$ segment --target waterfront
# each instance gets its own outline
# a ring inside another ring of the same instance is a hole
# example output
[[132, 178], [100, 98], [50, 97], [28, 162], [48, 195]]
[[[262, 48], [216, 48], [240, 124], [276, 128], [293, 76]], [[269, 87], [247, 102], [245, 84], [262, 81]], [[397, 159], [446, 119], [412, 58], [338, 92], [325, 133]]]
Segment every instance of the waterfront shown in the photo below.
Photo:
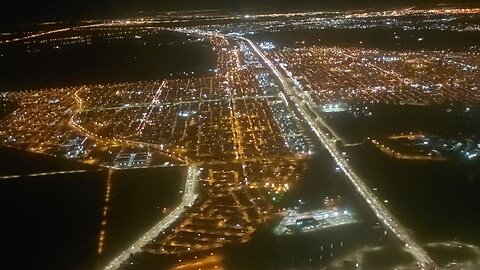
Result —
[[[155, 223], [178, 202], [183, 185], [184, 176], [182, 168], [160, 168], [115, 172], [113, 176], [110, 210], [106, 218], [107, 224], [104, 253], [99, 256], [97, 252], [99, 235], [101, 228], [105, 191], [105, 181], [108, 176], [107, 170], [80, 164], [75, 166], [87, 167], [87, 172], [44, 176], [24, 176], [14, 179], [0, 180], [0, 204], [1, 212], [10, 218], [3, 220], [1, 234], [2, 244], [9, 246], [1, 255], [4, 266], [13, 269], [93, 269], [101, 266], [143, 233], [145, 229]], [[14, 155], [10, 153], [9, 164], [21, 164], [21, 167], [9, 167], [9, 173], [25, 174], [26, 170], [33, 173], [35, 164], [41, 168], [59, 170], [69, 168], [75, 163], [52, 158], [45, 156], [41, 156], [42, 163], [38, 164], [38, 157], [34, 154], [20, 154]], [[22, 259], [26, 253], [30, 254], [29, 260]], [[2, 149], [3, 153], [13, 151]]]

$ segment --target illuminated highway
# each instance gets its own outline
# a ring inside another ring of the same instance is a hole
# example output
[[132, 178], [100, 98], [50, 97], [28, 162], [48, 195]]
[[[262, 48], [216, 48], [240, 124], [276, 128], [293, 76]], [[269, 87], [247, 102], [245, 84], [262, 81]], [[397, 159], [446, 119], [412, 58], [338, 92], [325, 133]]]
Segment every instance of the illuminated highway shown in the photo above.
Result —
[[[68, 171], [58, 171], [48, 172], [36, 173], [21, 175], [12, 175], [0, 176], [0, 180], [4, 180], [20, 178], [27, 177], [33, 177], [50, 176], [54, 175], [71, 174], [78, 174], [93, 171], [91, 170], [72, 170]], [[99, 171], [101, 170], [97, 170], [95, 171]]]
[[188, 170], [185, 186], [181, 203], [159, 222], [141, 237], [126, 250], [125, 250], [117, 257], [110, 262], [104, 269], [118, 269], [131, 255], [141, 251], [142, 247], [146, 245], [165, 230], [180, 217], [187, 207], [191, 207], [197, 198], [195, 191], [195, 187], [201, 170], [195, 166], [190, 166]]
[[382, 205], [376, 197], [364, 183], [356, 174], [349, 165], [341, 153], [336, 148], [335, 143], [335, 139], [330, 137], [324, 132], [322, 128], [327, 128], [323, 120], [317, 116], [314, 120], [312, 116], [312, 110], [309, 106], [309, 102], [305, 100], [297, 94], [294, 88], [295, 86], [288, 83], [286, 79], [277, 68], [261, 51], [252, 41], [243, 37], [236, 37], [247, 42], [269, 67], [282, 84], [283, 94], [283, 98], [292, 102], [286, 104], [294, 104], [296, 110], [311, 128], [348, 178], [352, 183], [357, 191], [366, 201], [375, 214], [392, 233], [405, 244], [405, 246], [417, 261], [422, 269], [438, 269], [437, 265], [429, 256], [411, 237], [406, 230], [393, 216], [387, 208]]

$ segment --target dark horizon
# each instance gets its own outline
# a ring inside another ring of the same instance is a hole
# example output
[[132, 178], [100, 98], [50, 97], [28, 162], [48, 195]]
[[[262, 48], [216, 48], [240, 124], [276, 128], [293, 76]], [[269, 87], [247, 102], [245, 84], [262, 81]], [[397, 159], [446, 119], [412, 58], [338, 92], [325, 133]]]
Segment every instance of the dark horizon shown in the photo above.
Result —
[[396, 0], [387, 2], [379, 0], [356, 1], [352, 0], [326, 0], [322, 1], [310, 0], [300, 0], [296, 1], [286, 0], [207, 0], [200, 1], [196, 0], [186, 0], [172, 1], [168, 3], [162, 3], [154, 1], [144, 0], [133, 1], [127, 0], [89, 0], [85, 1], [63, 0], [44, 1], [38, 0], [20, 0], [16, 1], [6, 0], [0, 0], [1, 20], [3, 24], [13, 24], [42, 22], [60, 20], [70, 21], [84, 19], [118, 18], [146, 13], [146, 14], [159, 12], [197, 10], [220, 9], [236, 11], [240, 12], [255, 8], [290, 11], [303, 10], [337, 10], [371, 8], [380, 8], [412, 6], [428, 6], [445, 4], [449, 5], [461, 3], [479, 4], [473, 1], [445, 0], [441, 1], [429, 0]]

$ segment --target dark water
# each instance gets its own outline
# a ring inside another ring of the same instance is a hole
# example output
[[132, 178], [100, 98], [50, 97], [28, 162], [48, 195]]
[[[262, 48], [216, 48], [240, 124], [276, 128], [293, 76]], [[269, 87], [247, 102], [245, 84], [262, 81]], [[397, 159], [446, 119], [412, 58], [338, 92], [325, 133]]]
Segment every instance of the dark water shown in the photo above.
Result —
[[[53, 42], [42, 44], [25, 44], [17, 43], [0, 45], [0, 72], [2, 76], [0, 83], [0, 90], [31, 89], [72, 86], [100, 83], [129, 82], [133, 81], [163, 79], [180, 72], [195, 72], [204, 74], [216, 66], [216, 58], [207, 41], [197, 41], [179, 33], [161, 32], [153, 34], [139, 33], [120, 35], [119, 30], [110, 32], [121, 36], [117, 39], [100, 36], [95, 32], [66, 32], [57, 38], [84, 35], [94, 35], [90, 43], [79, 43], [63, 45], [57, 42]], [[58, 36], [48, 36], [54, 38]]]
[[403, 224], [413, 230], [416, 237], [426, 242], [452, 240], [456, 239], [468, 243], [480, 244], [480, 235], [477, 230], [480, 225], [480, 205], [478, 201], [480, 194], [480, 161], [450, 161], [446, 162], [410, 161], [392, 159], [380, 152], [371, 143], [349, 151], [352, 163], [356, 169], [370, 187], [378, 187], [378, 197], [389, 200], [387, 205]]
[[469, 112], [466, 111], [466, 106], [460, 105], [426, 106], [422, 106], [404, 105], [400, 106], [384, 105], [368, 105], [368, 110], [373, 114], [369, 116], [362, 115], [356, 116], [349, 112], [327, 113], [322, 114], [327, 121], [347, 143], [358, 142], [362, 141], [368, 137], [383, 137], [391, 135], [394, 133], [411, 132], [419, 132], [450, 137], [456, 137], [460, 135], [476, 135], [480, 134], [480, 108], [469, 106]]
[[22, 178], [15, 180], [5, 180], [0, 182], [0, 207], [2, 215], [1, 229], [2, 257], [2, 266], [8, 269], [91, 269], [95, 265], [96, 249], [103, 195], [103, 181], [105, 173], [95, 173], [29, 178]]
[[298, 206], [304, 209], [319, 209], [324, 207], [324, 201], [326, 197], [335, 198], [340, 195], [339, 207], [348, 209], [358, 214], [360, 219], [370, 218], [370, 212], [368, 208], [364, 207], [362, 199], [356, 194], [349, 181], [343, 174], [336, 171], [336, 164], [326, 150], [322, 149], [317, 149], [315, 154], [313, 154], [305, 165], [305, 169], [301, 173], [301, 178], [285, 195], [278, 206], [280, 208], [292, 208]]
[[116, 256], [139, 238], [165, 215], [164, 208], [170, 209], [176, 206], [180, 201], [182, 195], [178, 192], [184, 189], [183, 180], [186, 176], [186, 170], [177, 168], [156, 168], [152, 169], [144, 169], [140, 171], [119, 171], [113, 174], [112, 183], [111, 211], [108, 215], [108, 222], [106, 234], [105, 251], [100, 260], [102, 265], [106, 264], [111, 258]]
[[[0, 256], [2, 263], [2, 269], [94, 269], [101, 266], [136, 239], [148, 228], [152, 226], [164, 215], [161, 210], [175, 205], [181, 196], [179, 192], [183, 187], [184, 170], [172, 168], [165, 169], [161, 168], [141, 170], [121, 171], [113, 173], [111, 196], [107, 218], [106, 236], [103, 256], [98, 256], [97, 251], [98, 239], [101, 226], [107, 175], [107, 171], [88, 166], [89, 172], [84, 173], [35, 177], [24, 177], [4, 180], [0, 180], [0, 212], [2, 216], [0, 224], [0, 241], [2, 245]], [[2, 149], [2, 154], [9, 153], [8, 163], [2, 160], [1, 175], [23, 174], [34, 172], [40, 167], [44, 173], [47, 168], [54, 171], [75, 168], [75, 163], [41, 155], [17, 152], [10, 149]], [[86, 167], [77, 163], [76, 167]], [[8, 168], [8, 164], [16, 165]]]
[[51, 156], [29, 152], [8, 147], [0, 147], [0, 155], [2, 158], [0, 164], [0, 175], [24, 175], [33, 173], [37, 173], [54, 171], [83, 170], [85, 169], [96, 170], [97, 168], [93, 166], [79, 163], [71, 160], [67, 160], [58, 158], [58, 159]]
[[[402, 223], [412, 230], [414, 237], [425, 243], [431, 242], [455, 240], [480, 245], [480, 235], [477, 230], [480, 225], [480, 205], [478, 201], [480, 194], [480, 159], [468, 160], [460, 158], [454, 160], [438, 162], [430, 161], [413, 161], [393, 159], [385, 155], [367, 141], [364, 145], [345, 148], [351, 162], [355, 169], [369, 186], [378, 188], [377, 195], [382, 200], [388, 199], [387, 206]], [[480, 134], [478, 122], [480, 120], [478, 108], [472, 108], [468, 113], [463, 106], [440, 106], [436, 107], [422, 106], [378, 106], [371, 108], [373, 115], [369, 117], [354, 117], [346, 113], [330, 114], [326, 116], [329, 122], [340, 135], [351, 141], [361, 141], [366, 137], [383, 137], [393, 133], [414, 131], [460, 139], [464, 135], [476, 135]], [[443, 255], [436, 255], [439, 251], [432, 252], [432, 256], [441, 259]]]

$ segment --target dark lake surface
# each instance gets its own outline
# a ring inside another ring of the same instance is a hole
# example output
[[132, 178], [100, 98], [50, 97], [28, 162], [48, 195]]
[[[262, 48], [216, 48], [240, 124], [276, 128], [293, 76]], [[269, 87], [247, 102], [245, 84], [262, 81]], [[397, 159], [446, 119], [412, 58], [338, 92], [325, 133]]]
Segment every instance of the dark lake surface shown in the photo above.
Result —
[[325, 113], [323, 115], [328, 122], [345, 141], [347, 143], [361, 142], [368, 137], [373, 138], [377, 137], [379, 138], [389, 136], [395, 133], [416, 132], [422, 132], [427, 134], [451, 137], [480, 135], [480, 107], [476, 107], [461, 105], [417, 106], [415, 105], [354, 105], [351, 107], [367, 107], [371, 115], [355, 115], [349, 112]]
[[[161, 210], [175, 206], [181, 197], [179, 191], [183, 189], [184, 170], [177, 168], [163, 168], [117, 171], [112, 174], [111, 199], [109, 205], [109, 211], [106, 217], [107, 223], [104, 251], [100, 257], [97, 253], [98, 239], [101, 228], [102, 214], [108, 171], [89, 166], [86, 173], [30, 177], [0, 180], [0, 211], [2, 218], [0, 229], [0, 241], [4, 247], [0, 256], [2, 260], [2, 268], [9, 269], [93, 269], [106, 263], [110, 259], [128, 246], [165, 215]], [[36, 154], [19, 152], [1, 148], [1, 154], [8, 153], [8, 162], [21, 165], [7, 168], [4, 164], [0, 169], [1, 175], [24, 174], [36, 172], [35, 168], [49, 169], [55, 171], [84, 165]], [[40, 161], [48, 165], [36, 164]]]
[[113, 174], [112, 185], [111, 209], [107, 217], [108, 221], [106, 230], [105, 253], [101, 256], [100, 261], [103, 266], [107, 261], [116, 256], [139, 238], [181, 201], [182, 194], [179, 192], [184, 190], [184, 180], [186, 176], [186, 168], [154, 168], [150, 169], [117, 171]]
[[[477, 230], [480, 225], [480, 205], [478, 201], [480, 194], [480, 159], [468, 160], [462, 156], [446, 161], [418, 161], [393, 159], [380, 151], [367, 139], [364, 145], [345, 148], [352, 165], [369, 187], [378, 189], [375, 194], [382, 200], [388, 200], [387, 206], [400, 221], [412, 231], [413, 236], [425, 244], [435, 242], [458, 241], [480, 246], [480, 235]], [[349, 142], [362, 142], [368, 137], [381, 139], [394, 133], [410, 131], [461, 139], [467, 136], [478, 136], [480, 132], [478, 123], [480, 119], [479, 110], [474, 107], [467, 111], [464, 106], [446, 106], [376, 106], [369, 108], [373, 115], [355, 117], [346, 112], [325, 115], [330, 125]], [[464, 248], [464, 252], [458, 251], [448, 254], [449, 258], [460, 260], [472, 251]], [[434, 258], [444, 262], [445, 251], [429, 249]]]
[[480, 244], [480, 236], [477, 231], [480, 224], [480, 205], [478, 201], [480, 194], [480, 161], [442, 161], [438, 162], [397, 160], [383, 154], [372, 145], [368, 144], [351, 150], [350, 155], [352, 163], [356, 169], [363, 177], [369, 186], [378, 188], [378, 196], [382, 199], [388, 199], [388, 206], [404, 225], [413, 230], [416, 237], [426, 242], [457, 240], [468, 243]]

